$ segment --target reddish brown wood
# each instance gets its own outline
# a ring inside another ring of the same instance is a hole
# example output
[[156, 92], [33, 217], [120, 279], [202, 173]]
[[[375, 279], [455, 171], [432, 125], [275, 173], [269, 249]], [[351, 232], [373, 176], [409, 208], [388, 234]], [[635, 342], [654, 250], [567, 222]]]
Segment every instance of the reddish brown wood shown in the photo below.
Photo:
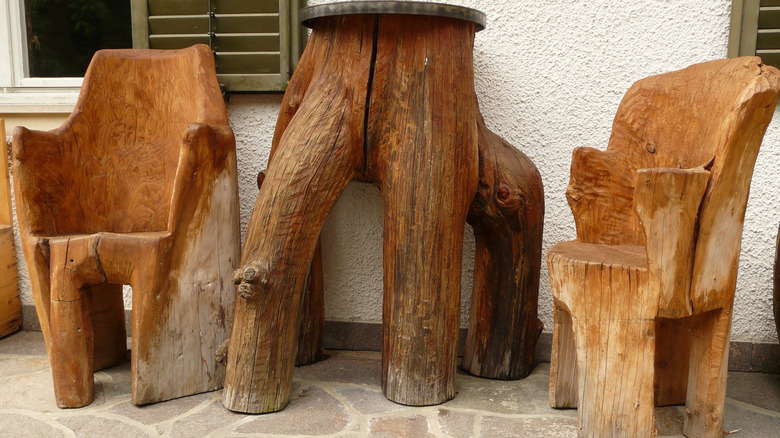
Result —
[[577, 225], [577, 241], [560, 243], [549, 249], [547, 258], [556, 312], [550, 380], [550, 404], [557, 407], [578, 405], [581, 436], [654, 436], [653, 405], [686, 401], [685, 435], [693, 437], [722, 436], [728, 345], [743, 219], [753, 167], [764, 132], [773, 114], [780, 86], [780, 71], [761, 64], [759, 57], [746, 57], [698, 64], [680, 71], [651, 77], [637, 82], [626, 94], [617, 113], [607, 151], [579, 147], [574, 153], [567, 196]]
[[375, 67], [367, 125], [367, 178], [377, 182], [382, 192], [384, 211], [383, 261], [384, 273], [383, 327], [383, 389], [389, 400], [408, 405], [429, 405], [443, 402], [455, 396], [456, 346], [460, 315], [460, 273], [465, 219], [478, 183], [477, 117], [478, 109], [473, 85], [472, 46], [475, 29], [473, 23], [439, 17], [388, 15], [379, 17]]
[[234, 293], [230, 278], [239, 256], [239, 232], [235, 145], [214, 70], [213, 53], [202, 45], [178, 51], [98, 51], [89, 67], [76, 108], [62, 127], [45, 133], [19, 128], [14, 133], [14, 176], [19, 227], [36, 306], [50, 358], [58, 406], [78, 407], [92, 402], [93, 371], [123, 359], [126, 345], [120, 284], [130, 284], [133, 289], [132, 332], [132, 400], [139, 405], [220, 388], [225, 368], [216, 362], [215, 351], [229, 332]]
[[[253, 210], [246, 236], [240, 269], [236, 277], [240, 281], [227, 367], [223, 402], [228, 409], [244, 412], [267, 412], [281, 409], [288, 403], [302, 304], [303, 287], [320, 229], [330, 208], [348, 181], [358, 176], [363, 167], [363, 132], [374, 23], [373, 17], [352, 16], [322, 19], [318, 28], [311, 36], [301, 62], [311, 62], [311, 80], [299, 108], [281, 136]], [[352, 32], [339, 32], [343, 26]]]
[[324, 309], [324, 293], [322, 257], [320, 243], [318, 240], [304, 287], [301, 321], [299, 330], [295, 366], [309, 365], [325, 358], [323, 351], [323, 340], [325, 320]]
[[[314, 363], [324, 358], [323, 347], [323, 336], [325, 320], [324, 309], [324, 289], [322, 269], [322, 258], [319, 240], [316, 245], [311, 264], [304, 285], [301, 321], [298, 335], [297, 350], [295, 365], [300, 366]], [[278, 135], [275, 135], [271, 151], [271, 157], [279, 143], [277, 139], [284, 132], [277, 129]], [[265, 171], [258, 173], [257, 182], [258, 189], [260, 189], [265, 178]], [[280, 113], [279, 123], [289, 123], [290, 117], [286, 118]], [[282, 108], [286, 107], [283, 102]], [[240, 277], [237, 282], [240, 283]]]
[[[224, 402], [229, 409], [247, 412], [264, 412], [281, 409], [288, 401], [297, 316], [303, 311], [302, 326], [297, 336], [298, 362], [306, 351], [316, 351], [321, 339], [309, 335], [321, 332], [321, 287], [304, 288], [322, 281], [316, 239], [326, 214], [348, 180], [357, 179], [373, 182], [382, 190], [385, 213], [384, 235], [383, 388], [388, 398], [403, 404], [424, 405], [442, 402], [454, 396], [455, 350], [458, 326], [462, 235], [468, 210], [477, 235], [478, 264], [474, 290], [476, 315], [470, 328], [468, 369], [475, 374], [512, 379], [528, 373], [533, 363], [533, 350], [542, 325], [536, 316], [543, 206], [540, 176], [530, 160], [487, 129], [479, 116], [473, 87], [472, 52], [475, 23], [450, 18], [386, 14], [321, 18], [314, 21], [313, 33], [282, 102], [267, 172], [250, 221], [241, 269], [235, 273], [240, 295], [229, 352]], [[480, 178], [483, 186], [474, 198]], [[315, 255], [311, 270], [307, 262]]]
[[517, 379], [527, 376], [534, 367], [534, 350], [543, 326], [537, 315], [537, 302], [539, 282], [544, 206], [543, 188], [540, 174], [530, 159], [504, 140], [488, 130], [480, 115], [477, 120], [479, 139], [479, 183], [476, 195], [469, 210], [468, 221], [473, 227], [476, 240], [475, 270], [468, 332], [462, 365], [465, 370], [478, 376], [503, 379]]

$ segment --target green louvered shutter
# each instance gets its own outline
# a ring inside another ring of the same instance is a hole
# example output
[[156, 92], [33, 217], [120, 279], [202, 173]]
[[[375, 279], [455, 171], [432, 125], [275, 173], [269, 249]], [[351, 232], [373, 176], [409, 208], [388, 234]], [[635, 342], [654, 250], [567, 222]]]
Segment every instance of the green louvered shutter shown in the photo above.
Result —
[[764, 63], [778, 67], [780, 67], [780, 0], [761, 0], [759, 10], [756, 43], [756, 54], [760, 56]]
[[258, 91], [283, 91], [301, 51], [305, 34], [297, 23], [297, 12], [300, 0], [132, 0], [133, 10], [134, 48], [169, 49], [183, 48], [198, 43], [209, 45], [214, 52], [219, 82], [227, 92]]
[[755, 55], [760, 56], [765, 64], [780, 67], [780, 0], [733, 0], [732, 9], [731, 30], [729, 44], [729, 57]]

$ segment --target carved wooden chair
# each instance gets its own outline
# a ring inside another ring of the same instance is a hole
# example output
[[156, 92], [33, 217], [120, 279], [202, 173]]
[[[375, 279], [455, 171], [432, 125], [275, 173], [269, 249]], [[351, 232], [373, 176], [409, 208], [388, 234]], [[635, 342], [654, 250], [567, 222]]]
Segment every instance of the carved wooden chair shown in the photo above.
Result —
[[556, 309], [550, 383], [550, 402], [553, 407], [578, 407], [579, 436], [654, 436], [653, 406], [686, 403], [685, 434], [690, 437], [721, 436], [731, 319], [743, 222], [752, 172], [761, 141], [777, 102], [780, 74], [776, 68], [762, 65], [757, 56], [699, 63], [683, 70], [642, 79], [628, 90], [617, 112], [607, 151], [578, 147], [573, 154], [570, 183], [566, 194], [576, 222], [578, 240], [556, 244], [547, 253], [550, 281]]
[[50, 358], [58, 407], [81, 407], [93, 400], [93, 372], [126, 358], [126, 342], [122, 284], [132, 285], [132, 401], [139, 405], [221, 388], [225, 367], [217, 362], [214, 351], [228, 338], [235, 292], [231, 277], [240, 253], [235, 142], [216, 77], [212, 51], [203, 45], [175, 51], [133, 50], [108, 50], [96, 52], [87, 72], [74, 112], [60, 128], [44, 133], [17, 127], [13, 138], [14, 178], [20, 232], [35, 303]]

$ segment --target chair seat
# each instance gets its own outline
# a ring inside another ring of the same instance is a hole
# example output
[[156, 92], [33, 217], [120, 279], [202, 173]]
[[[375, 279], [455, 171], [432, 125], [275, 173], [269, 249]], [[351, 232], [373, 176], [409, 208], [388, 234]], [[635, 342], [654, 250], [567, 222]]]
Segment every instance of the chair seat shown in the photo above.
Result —
[[575, 262], [604, 265], [608, 265], [616, 267], [621, 266], [628, 268], [647, 268], [647, 258], [645, 248], [641, 246], [633, 245], [611, 245], [584, 243], [576, 241], [564, 241], [556, 244], [548, 250], [548, 257], [560, 257]]

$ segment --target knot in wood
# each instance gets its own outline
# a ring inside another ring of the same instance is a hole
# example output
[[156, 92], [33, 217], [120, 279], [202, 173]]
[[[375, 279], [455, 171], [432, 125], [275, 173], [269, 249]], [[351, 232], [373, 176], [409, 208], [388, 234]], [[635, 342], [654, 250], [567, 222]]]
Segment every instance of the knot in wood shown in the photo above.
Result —
[[509, 209], [513, 212], [519, 210], [522, 206], [526, 204], [526, 197], [520, 190], [513, 189], [506, 185], [502, 184], [496, 191], [496, 201], [499, 206], [504, 209]]
[[511, 191], [508, 187], [504, 186], [501, 186], [497, 191], [497, 198], [499, 201], [504, 202], [508, 201], [511, 195]]
[[645, 144], [645, 147], [647, 152], [651, 153], [649, 154], [654, 154], [656, 151], [656, 147], [653, 143], [649, 142]]
[[236, 285], [240, 284], [244, 274], [243, 275], [244, 270], [239, 268], [239, 269], [234, 270], [233, 275], [233, 281]]
[[244, 270], [243, 277], [243, 279], [248, 282], [253, 282], [257, 276], [257, 271], [254, 267], [249, 267]]
[[238, 295], [242, 298], [246, 300], [250, 300], [257, 295], [258, 289], [255, 285], [248, 283], [241, 283], [238, 287]]

